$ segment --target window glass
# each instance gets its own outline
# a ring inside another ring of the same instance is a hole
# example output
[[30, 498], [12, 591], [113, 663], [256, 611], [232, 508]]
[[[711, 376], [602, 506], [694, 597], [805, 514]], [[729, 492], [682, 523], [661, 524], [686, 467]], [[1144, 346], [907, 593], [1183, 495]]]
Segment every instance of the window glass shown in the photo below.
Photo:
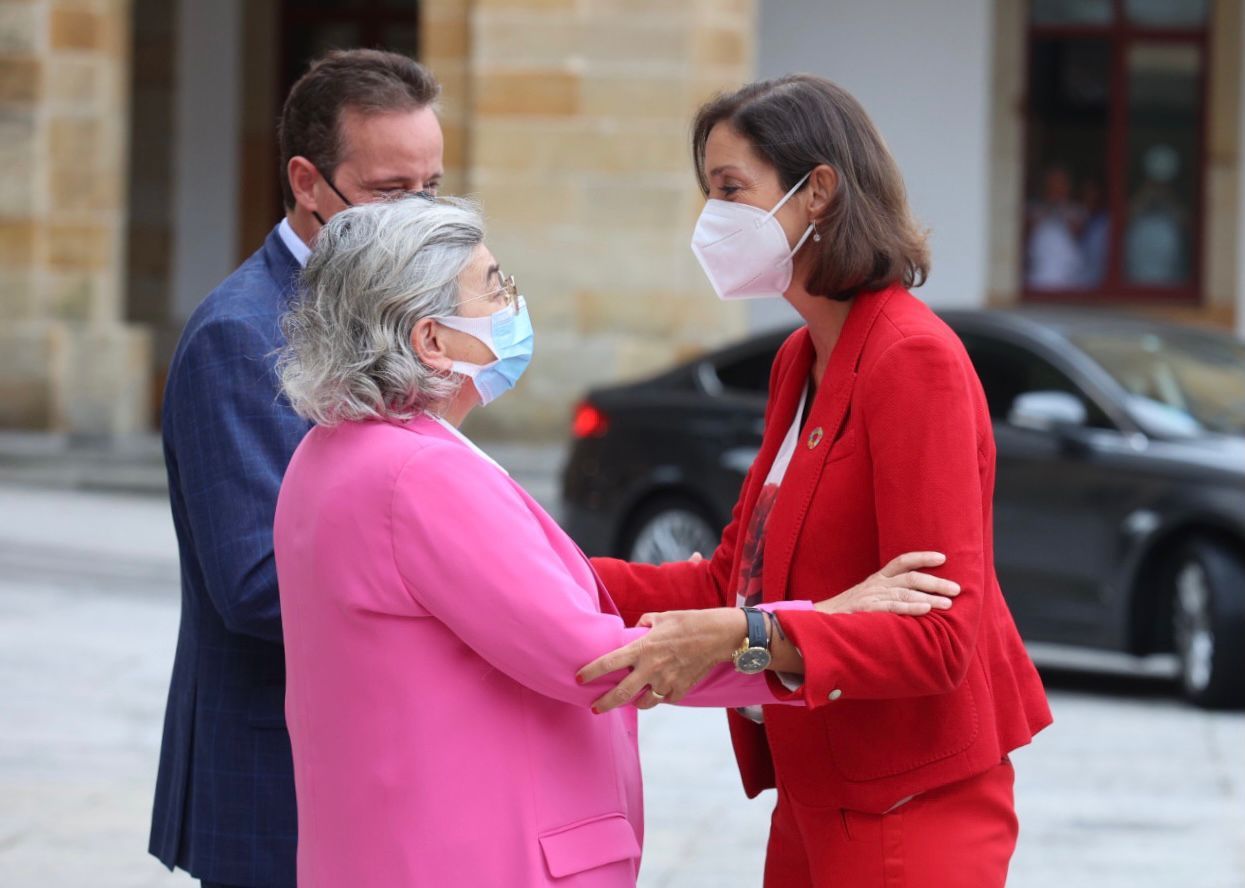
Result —
[[1068, 25], [1109, 24], [1112, 19], [1112, 0], [1032, 0], [1030, 8], [1030, 17], [1033, 24], [1048, 25]]
[[970, 335], [961, 337], [983, 386], [992, 419], [996, 422], [1007, 422], [1016, 399], [1025, 393], [1057, 391], [1075, 395], [1087, 408], [1089, 426], [1097, 428], [1114, 428], [1109, 418], [1069, 377], [1046, 360], [1023, 347], [1010, 343], [981, 336]]
[[1229, 336], [1177, 328], [1130, 335], [1108, 329], [1088, 330], [1070, 335], [1073, 340], [1112, 375], [1133, 399], [1129, 406], [1143, 426], [1171, 428], [1178, 419], [1193, 432], [1207, 431], [1232, 435], [1245, 434], [1245, 344]]
[[1111, 49], [1108, 40], [1096, 38], [1034, 40], [1030, 62], [1030, 109], [1025, 231], [1025, 282], [1030, 291], [1075, 290], [1099, 286], [1106, 276], [1110, 242], [1105, 163], [1107, 155], [1111, 66]]
[[[1034, 2], [1031, 9], [1026, 98], [1024, 197], [1021, 277], [1026, 295], [1064, 294], [1077, 301], [1153, 299], [1156, 295], [1186, 302], [1198, 296], [1203, 176], [1208, 0], [1126, 0], [1109, 3], [1105, 13], [1094, 2]], [[1110, 10], [1119, 8], [1122, 14], [1113, 20]]]
[[1193, 229], [1198, 184], [1197, 167], [1201, 94], [1201, 53], [1195, 45], [1144, 43], [1133, 46], [1128, 54], [1129, 97], [1128, 156], [1128, 209], [1124, 246], [1124, 271], [1127, 282], [1141, 286], [1178, 286], [1190, 283], [1193, 263]]
[[1128, 19], [1133, 24], [1150, 27], [1198, 27], [1206, 25], [1209, 0], [1126, 0], [1125, 8]]

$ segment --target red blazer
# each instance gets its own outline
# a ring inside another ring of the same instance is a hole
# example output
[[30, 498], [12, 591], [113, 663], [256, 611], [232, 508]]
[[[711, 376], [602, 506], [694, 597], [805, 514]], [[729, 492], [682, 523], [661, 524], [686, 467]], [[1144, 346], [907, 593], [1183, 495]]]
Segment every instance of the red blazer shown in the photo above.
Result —
[[[764, 600], [823, 599], [853, 586], [904, 551], [943, 551], [949, 559], [940, 572], [963, 587], [952, 609], [917, 618], [890, 614], [829, 615], [813, 612], [783, 614], [782, 626], [804, 656], [807, 672], [801, 693], [808, 707], [766, 706], [764, 727], [730, 713], [732, 738], [748, 796], [780, 783], [796, 802], [881, 813], [906, 797], [983, 772], [1052, 721], [1041, 681], [1020, 640], [994, 574], [992, 522], [995, 452], [989, 413], [978, 378], [959, 339], [923, 304], [900, 286], [856, 296], [768, 521], [762, 580]], [[763, 441], [718, 549], [708, 561], [651, 566], [598, 558], [593, 563], [629, 622], [649, 611], [734, 606], [742, 535], [810, 374], [815, 352], [807, 328], [800, 328], [782, 345], [773, 365]]]

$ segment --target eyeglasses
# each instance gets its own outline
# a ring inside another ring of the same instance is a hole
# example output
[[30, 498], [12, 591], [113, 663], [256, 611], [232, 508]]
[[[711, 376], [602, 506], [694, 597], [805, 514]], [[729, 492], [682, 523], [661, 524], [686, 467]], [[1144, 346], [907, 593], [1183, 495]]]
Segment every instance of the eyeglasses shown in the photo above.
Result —
[[518, 314], [520, 296], [514, 276], [510, 275], [501, 277], [502, 284], [501, 288], [460, 301], [460, 305], [484, 299], [495, 299], [499, 294], [503, 294], [505, 306], [514, 313]]

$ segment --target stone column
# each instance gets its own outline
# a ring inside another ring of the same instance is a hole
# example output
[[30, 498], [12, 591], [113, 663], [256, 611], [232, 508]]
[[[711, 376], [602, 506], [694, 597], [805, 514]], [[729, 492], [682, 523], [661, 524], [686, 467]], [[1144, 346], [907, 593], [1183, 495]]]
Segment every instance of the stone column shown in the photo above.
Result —
[[475, 429], [517, 438], [565, 435], [573, 402], [591, 385], [640, 376], [743, 333], [747, 323], [743, 307], [717, 302], [687, 246], [702, 200], [694, 180], [688, 139], [693, 111], [714, 93], [752, 79], [755, 0], [476, 0], [463, 15], [464, 4], [424, 3], [425, 59], [446, 85], [447, 166], [462, 164], [460, 185], [481, 199], [489, 222], [489, 243], [506, 272], [514, 273], [529, 301], [537, 331], [537, 359], [516, 394], [472, 418]]
[[130, 54], [128, 0], [6, 0], [0, 4], [0, 315], [7, 321], [0, 329], [0, 425], [119, 437], [146, 429], [150, 417], [150, 345], [145, 331], [124, 323], [123, 275]]
[[1237, 95], [1237, 106], [1239, 133], [1237, 141], [1238, 155], [1237, 185], [1236, 246], [1237, 271], [1235, 293], [1235, 313], [1234, 324], [1237, 335], [1245, 338], [1245, 250], [1241, 243], [1241, 232], [1245, 231], [1245, 178], [1240, 173], [1240, 153], [1245, 147], [1245, 108], [1242, 108], [1242, 101], [1245, 97], [1245, 65], [1239, 64], [1240, 54], [1245, 48], [1245, 15], [1240, 15], [1238, 11], [1236, 52], [1240, 85]]
[[1203, 301], [1200, 310], [1192, 313], [1193, 319], [1231, 328], [1234, 313], [1239, 324], [1240, 312], [1234, 312], [1236, 299], [1241, 298], [1236, 275], [1245, 259], [1240, 240], [1242, 230], [1238, 198], [1243, 140], [1240, 131], [1245, 122], [1242, 112], [1242, 70], [1241, 54], [1245, 44], [1240, 0], [1229, 0], [1211, 5], [1208, 83], [1203, 210], [1203, 241], [1202, 245]]
[[991, 130], [989, 164], [984, 173], [988, 182], [988, 237], [987, 304], [994, 306], [1011, 306], [1019, 303], [1024, 267], [1021, 244], [1024, 213], [1025, 151], [1024, 147], [1028, 6], [1027, 0], [995, 0], [991, 55], [990, 126]]
[[177, 90], [174, 109], [173, 212], [172, 269], [172, 314], [177, 326], [182, 326], [196, 306], [238, 265], [239, 182], [241, 175], [241, 138], [244, 110], [242, 100], [242, 0], [179, 0], [176, 61]]

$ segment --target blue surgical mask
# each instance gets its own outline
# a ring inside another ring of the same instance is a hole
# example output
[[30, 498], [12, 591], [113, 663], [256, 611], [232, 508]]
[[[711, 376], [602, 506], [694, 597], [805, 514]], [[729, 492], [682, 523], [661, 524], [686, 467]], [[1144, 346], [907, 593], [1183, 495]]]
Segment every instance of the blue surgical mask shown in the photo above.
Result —
[[470, 377], [481, 398], [482, 404], [486, 405], [514, 387], [530, 363], [533, 355], [534, 331], [525, 301], [521, 296], [517, 304], [517, 310], [508, 306], [488, 316], [480, 317], [445, 316], [434, 319], [445, 326], [470, 335], [484, 343], [497, 358], [491, 364], [482, 365], [455, 360], [451, 366], [454, 372]]

